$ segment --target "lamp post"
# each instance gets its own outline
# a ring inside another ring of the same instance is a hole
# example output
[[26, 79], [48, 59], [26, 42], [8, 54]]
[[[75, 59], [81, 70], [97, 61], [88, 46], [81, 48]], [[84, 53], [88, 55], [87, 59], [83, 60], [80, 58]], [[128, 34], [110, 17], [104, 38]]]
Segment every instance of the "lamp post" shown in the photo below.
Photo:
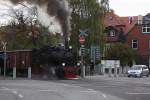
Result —
[[1, 41], [3, 42], [1, 42], [3, 46], [4, 56], [4, 78], [6, 75], [6, 48], [7, 42]]

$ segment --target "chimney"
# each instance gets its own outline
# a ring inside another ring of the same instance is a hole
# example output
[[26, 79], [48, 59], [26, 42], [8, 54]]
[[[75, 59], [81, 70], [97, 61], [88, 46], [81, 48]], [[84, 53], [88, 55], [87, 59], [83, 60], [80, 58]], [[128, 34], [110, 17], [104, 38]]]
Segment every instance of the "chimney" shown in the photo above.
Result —
[[140, 15], [138, 17], [138, 24], [142, 24], [143, 17], [144, 16]]
[[129, 24], [132, 24], [133, 18], [134, 17], [128, 17], [129, 21]]

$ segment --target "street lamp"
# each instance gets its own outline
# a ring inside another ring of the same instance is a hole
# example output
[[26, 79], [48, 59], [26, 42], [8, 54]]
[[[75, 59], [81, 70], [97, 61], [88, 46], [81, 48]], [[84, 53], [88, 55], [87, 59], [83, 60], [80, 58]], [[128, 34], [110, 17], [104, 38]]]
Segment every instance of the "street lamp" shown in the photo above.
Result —
[[78, 61], [77, 66], [80, 66], [80, 63]]
[[69, 46], [70, 51], [72, 48], [72, 46]]
[[64, 63], [62, 63], [63, 68], [66, 64]]
[[3, 46], [4, 56], [4, 78], [6, 75], [6, 48], [7, 42], [1, 41], [3, 42], [1, 42]]

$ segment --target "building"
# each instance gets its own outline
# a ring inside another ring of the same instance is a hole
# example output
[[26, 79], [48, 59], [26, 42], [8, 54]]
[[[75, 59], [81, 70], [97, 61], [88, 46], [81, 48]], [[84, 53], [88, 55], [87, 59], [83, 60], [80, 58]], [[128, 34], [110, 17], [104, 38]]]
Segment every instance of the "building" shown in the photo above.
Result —
[[148, 14], [145, 16], [140, 16], [142, 15], [137, 16], [133, 16], [121, 17], [117, 15], [112, 11], [110, 11], [110, 12], [106, 14], [105, 20], [105, 24], [106, 40], [106, 48], [107, 48], [111, 45], [115, 43], [120, 42], [120, 40], [119, 36], [121, 32], [122, 31], [126, 39], [126, 43], [136, 52], [137, 56], [136, 58], [137, 64], [144, 64], [148, 65], [150, 61], [150, 28], [150, 14]]
[[139, 16], [139, 20], [137, 22], [130, 30], [126, 35], [128, 46], [129, 44], [131, 48], [134, 49], [138, 56], [137, 57], [139, 61], [138, 63], [140, 64], [144, 64], [149, 65], [150, 47], [150, 14], [145, 15], [147, 16]]
[[125, 17], [121, 17], [115, 14], [114, 11], [109, 11], [111, 12], [107, 13], [104, 21], [105, 25], [106, 39], [107, 46], [109, 44], [110, 44], [118, 42], [120, 42], [119, 39], [120, 32], [123, 32], [125, 36], [130, 30], [130, 28], [131, 30], [133, 26], [137, 23], [138, 17], [139, 16], [134, 16], [130, 17], [130, 16]]

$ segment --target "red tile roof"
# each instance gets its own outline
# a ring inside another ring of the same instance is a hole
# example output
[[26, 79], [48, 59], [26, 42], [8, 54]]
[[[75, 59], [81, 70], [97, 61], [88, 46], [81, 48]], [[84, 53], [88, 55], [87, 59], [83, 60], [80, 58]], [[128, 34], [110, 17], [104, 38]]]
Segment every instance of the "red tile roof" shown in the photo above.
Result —
[[128, 33], [134, 26], [137, 22], [138, 20], [138, 16], [132, 16], [131, 15], [132, 19], [132, 23], [130, 23], [129, 18], [131, 16], [129, 16], [125, 17], [120, 17], [120, 21], [121, 19], [125, 26], [125, 33]]
[[[112, 11], [108, 13], [107, 13], [105, 18], [104, 21], [106, 27], [111, 26], [117, 27], [118, 26], [124, 26], [125, 32], [125, 34], [129, 32], [133, 26], [137, 23], [138, 19], [138, 16], [131, 16], [121, 17], [117, 15]], [[132, 17], [132, 23], [130, 23], [130, 19], [129, 21], [130, 17]]]
[[114, 12], [110, 12], [108, 13], [107, 13], [105, 18], [104, 21], [106, 27], [109, 26], [116, 26], [121, 24], [120, 17], [113, 13]]

